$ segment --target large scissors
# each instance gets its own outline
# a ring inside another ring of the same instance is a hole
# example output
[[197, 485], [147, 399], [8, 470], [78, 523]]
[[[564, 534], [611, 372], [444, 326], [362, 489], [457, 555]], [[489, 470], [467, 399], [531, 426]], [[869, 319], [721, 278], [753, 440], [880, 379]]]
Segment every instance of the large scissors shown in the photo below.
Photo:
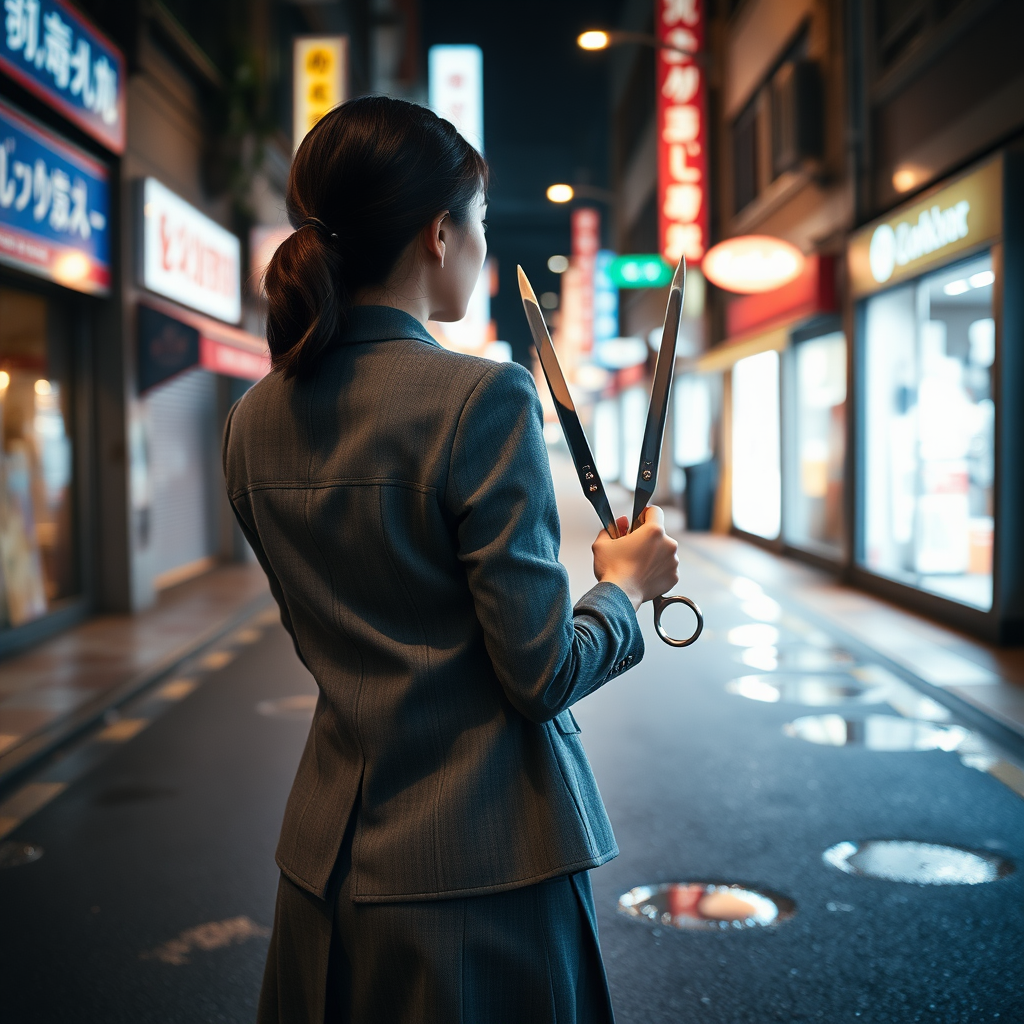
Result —
[[[517, 268], [523, 305], [562, 429], [584, 492], [611, 538], [619, 537], [617, 525], [588, 442], [570, 394], [535, 294], [521, 266]], [[681, 258], [672, 278], [661, 345], [659, 352], [638, 469], [630, 533], [641, 524], [643, 514], [655, 491], [670, 398], [686, 274], [685, 258]], [[660, 639], [670, 646], [681, 648], [693, 644], [701, 634], [704, 625], [702, 611], [693, 600], [681, 595], [657, 596], [653, 602], [655, 629]], [[690, 608], [696, 617], [696, 628], [687, 639], [681, 640], [669, 636], [663, 628], [661, 620], [664, 611], [670, 604], [683, 604]]]

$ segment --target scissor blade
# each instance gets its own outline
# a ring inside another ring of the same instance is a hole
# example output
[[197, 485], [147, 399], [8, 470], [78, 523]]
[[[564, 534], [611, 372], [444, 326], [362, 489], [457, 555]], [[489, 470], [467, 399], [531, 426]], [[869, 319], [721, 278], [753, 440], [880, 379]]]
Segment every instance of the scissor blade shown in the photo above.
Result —
[[635, 529], [642, 513], [653, 497], [657, 483], [660, 458], [671, 393], [678, 333], [685, 290], [686, 258], [681, 256], [671, 282], [661, 345], [657, 361], [647, 421], [642, 446], [635, 491], [631, 529]]
[[552, 396], [558, 417], [585, 496], [595, 509], [603, 525], [613, 537], [617, 536], [615, 519], [597, 470], [595, 461], [570, 394], [535, 294], [521, 266], [518, 273], [522, 301], [547, 383]]

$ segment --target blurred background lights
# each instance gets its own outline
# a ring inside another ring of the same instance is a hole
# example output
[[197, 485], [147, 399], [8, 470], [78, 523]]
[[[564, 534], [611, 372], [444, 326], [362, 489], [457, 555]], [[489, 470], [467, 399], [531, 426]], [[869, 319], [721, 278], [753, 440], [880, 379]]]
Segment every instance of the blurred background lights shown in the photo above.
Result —
[[551, 202], [558, 203], [565, 203], [570, 201], [574, 196], [574, 191], [571, 185], [561, 183], [557, 183], [548, 187], [546, 191], [546, 196]]
[[79, 285], [88, 279], [91, 269], [90, 259], [85, 254], [76, 251], [71, 251], [61, 254], [55, 261], [53, 267], [53, 277], [59, 283], [69, 286]]
[[0, 371], [0, 390], [5, 390], [9, 386], [10, 382], [10, 374], [6, 371]]
[[34, 390], [37, 395], [49, 395], [52, 390], [52, 386], [49, 380], [43, 379], [38, 379], [34, 385]]
[[800, 250], [790, 243], [772, 236], [750, 235], [727, 239], [709, 250], [703, 261], [704, 275], [713, 283], [726, 290], [747, 294], [771, 291], [784, 285], [797, 278], [804, 269], [805, 259]]
[[540, 305], [546, 309], [552, 310], [557, 308], [559, 304], [559, 296], [554, 292], [549, 292], [541, 293], [540, 300]]
[[923, 177], [916, 168], [908, 167], [903, 167], [896, 170], [891, 181], [896, 192], [903, 193], [909, 191], [914, 188]]
[[550, 271], [556, 274], [563, 274], [569, 267], [569, 261], [567, 257], [563, 255], [552, 255], [547, 262], [547, 266]]
[[949, 296], [955, 296], [963, 294], [974, 288], [981, 288], [993, 285], [995, 278], [994, 271], [986, 270], [972, 275], [968, 278], [951, 281], [943, 286], [943, 292]]

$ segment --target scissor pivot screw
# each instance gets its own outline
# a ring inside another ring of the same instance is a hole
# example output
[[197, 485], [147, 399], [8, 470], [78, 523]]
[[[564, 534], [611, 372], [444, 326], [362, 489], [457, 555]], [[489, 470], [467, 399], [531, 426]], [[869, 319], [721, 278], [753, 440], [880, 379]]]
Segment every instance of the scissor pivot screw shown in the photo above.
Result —
[[594, 474], [588, 471], [585, 475], [585, 479], [588, 480], [593, 480], [594, 478]]
[[590, 493], [594, 493], [598, 491], [598, 486], [595, 484], [590, 484], [588, 489]]
[[652, 477], [652, 472], [649, 470], [643, 470], [642, 476], [645, 481], [650, 481]]

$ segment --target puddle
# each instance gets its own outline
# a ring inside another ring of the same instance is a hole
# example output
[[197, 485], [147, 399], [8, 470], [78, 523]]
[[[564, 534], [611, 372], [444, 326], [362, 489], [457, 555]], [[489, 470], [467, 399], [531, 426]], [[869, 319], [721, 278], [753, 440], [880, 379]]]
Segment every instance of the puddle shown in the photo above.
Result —
[[634, 887], [619, 899], [619, 910], [628, 916], [649, 921], [654, 924], [685, 930], [737, 930], [771, 926], [791, 917], [796, 913], [796, 903], [784, 897], [731, 884], [677, 883]]
[[748, 675], [733, 680], [726, 684], [727, 692], [753, 700], [769, 703], [785, 702], [814, 707], [824, 707], [848, 704], [878, 704], [887, 703], [888, 688], [881, 686], [865, 686], [849, 676], [839, 675], [759, 675]]
[[1015, 870], [1012, 862], [995, 854], [978, 852], [952, 846], [897, 840], [874, 840], [858, 843], [841, 841], [823, 853], [824, 862], [848, 874], [922, 885], [973, 885], [996, 881], [1009, 875]]
[[764, 622], [778, 622], [782, 617], [782, 608], [776, 601], [764, 594], [760, 594], [741, 603], [741, 609], [745, 614], [754, 619]]
[[861, 719], [848, 719], [837, 713], [800, 717], [782, 727], [787, 736], [826, 746], [857, 746], [876, 751], [925, 751], [932, 750], [955, 751], [973, 735], [970, 731], [958, 725], [943, 725], [932, 722], [911, 720], [891, 715], [868, 715]]
[[289, 720], [308, 721], [314, 712], [318, 697], [314, 694], [307, 694], [260, 701], [256, 706], [256, 711], [261, 715]]
[[0, 842], [0, 869], [16, 867], [39, 860], [43, 854], [43, 848], [34, 844], [11, 841]]
[[779, 641], [780, 633], [776, 627], [765, 623], [754, 623], [737, 626], [728, 630], [727, 640], [731, 645], [743, 647], [766, 647], [775, 645]]
[[774, 671], [778, 669], [811, 672], [824, 672], [847, 668], [854, 665], [855, 659], [852, 654], [840, 648], [828, 648], [806, 645], [790, 645], [778, 647], [773, 645], [748, 647], [739, 654], [739, 660], [748, 666], [766, 671]]

